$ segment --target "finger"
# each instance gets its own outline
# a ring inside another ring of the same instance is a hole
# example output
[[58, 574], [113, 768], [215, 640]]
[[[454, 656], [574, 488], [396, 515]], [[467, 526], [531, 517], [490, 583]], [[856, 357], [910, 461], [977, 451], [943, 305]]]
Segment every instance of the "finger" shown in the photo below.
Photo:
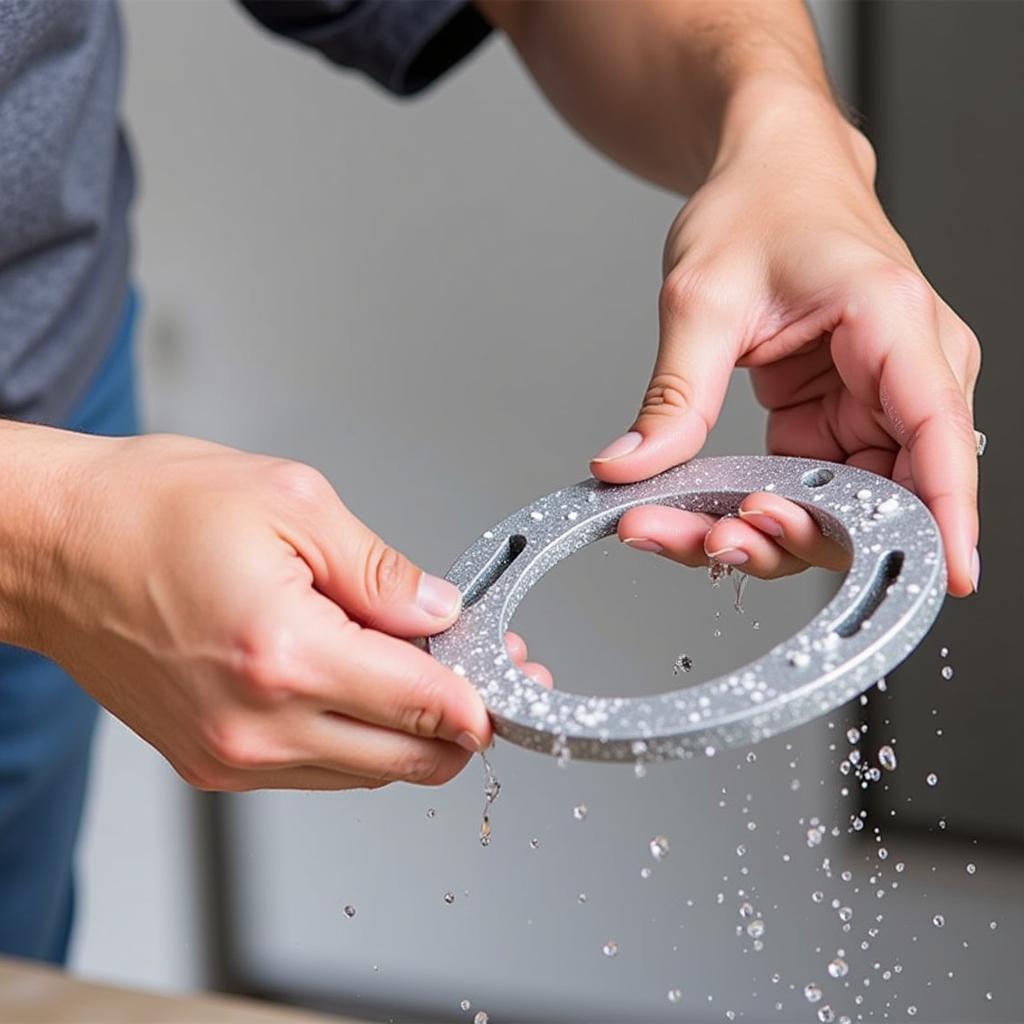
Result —
[[660, 342], [654, 370], [639, 414], [629, 431], [597, 453], [591, 462], [591, 472], [600, 479], [613, 484], [642, 480], [697, 455], [719, 415], [738, 352], [739, 332], [734, 311], [725, 309], [721, 297], [702, 293], [676, 275], [669, 275], [662, 290]]
[[977, 551], [978, 530], [976, 441], [968, 403], [936, 340], [934, 306], [929, 293], [923, 294], [918, 276], [900, 278], [901, 288], [887, 294], [871, 295], [849, 305], [833, 333], [832, 348], [837, 367], [849, 390], [861, 401], [885, 412], [897, 440], [908, 452], [913, 488], [935, 516], [945, 545], [950, 592], [961, 597], [976, 590], [981, 567]]
[[707, 534], [704, 541], [704, 548], [709, 560], [741, 569], [744, 573], [764, 579], [773, 579], [794, 574], [808, 568], [807, 562], [783, 549], [768, 535], [734, 517], [728, 517], [720, 520]]
[[520, 635], [512, 631], [507, 631], [505, 635], [505, 641], [506, 649], [513, 662], [520, 666], [525, 662], [528, 655], [528, 649], [526, 643]]
[[547, 689], [552, 689], [554, 685], [553, 677], [549, 669], [542, 664], [535, 662], [526, 662], [521, 667], [523, 671], [527, 676]]
[[212, 772], [209, 780], [195, 785], [204, 791], [221, 792], [246, 792], [265, 789], [280, 789], [310, 791], [333, 791], [363, 789], [377, 789], [387, 784], [384, 780], [368, 778], [312, 766], [299, 766], [281, 769], [259, 770], [235, 770]]
[[805, 563], [837, 571], [849, 568], [850, 556], [847, 550], [835, 540], [825, 536], [812, 516], [803, 507], [769, 492], [756, 492], [749, 495], [740, 503], [739, 516], [742, 523], [757, 530], [795, 558]]
[[309, 691], [322, 707], [358, 720], [423, 737], [451, 741], [470, 751], [482, 750], [491, 740], [491, 724], [484, 704], [471, 683], [411, 644], [345, 620], [343, 614], [335, 607], [335, 621], [325, 628], [324, 621], [317, 621], [309, 633], [304, 657], [314, 680]]
[[634, 549], [659, 554], [690, 567], [707, 566], [707, 559], [703, 545], [705, 535], [716, 520], [713, 516], [662, 506], [652, 505], [629, 509], [620, 519], [617, 531], [620, 540]]
[[454, 584], [423, 571], [398, 551], [387, 544], [356, 517], [335, 497], [325, 502], [317, 525], [318, 557], [309, 558], [316, 587], [362, 624], [396, 636], [411, 637], [435, 634], [449, 627], [461, 611], [461, 594]]
[[331, 712], [314, 715], [301, 740], [313, 766], [385, 782], [402, 781], [423, 785], [438, 785], [451, 780], [465, 765], [472, 754], [454, 744], [440, 739], [428, 739], [355, 720]]

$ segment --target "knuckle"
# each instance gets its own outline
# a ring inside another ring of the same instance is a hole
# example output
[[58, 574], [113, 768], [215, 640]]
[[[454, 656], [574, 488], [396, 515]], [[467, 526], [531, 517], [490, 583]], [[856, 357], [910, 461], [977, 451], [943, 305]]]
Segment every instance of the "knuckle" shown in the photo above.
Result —
[[704, 270], [679, 267], [666, 274], [659, 296], [659, 311], [663, 320], [676, 318], [685, 315], [699, 315], [701, 319], [716, 322], [725, 321], [735, 316], [738, 306], [735, 296], [730, 294], [730, 290], [720, 283], [724, 276], [720, 273], [712, 274]]
[[364, 587], [367, 599], [371, 603], [386, 603], [398, 597], [404, 587], [408, 576], [409, 564], [403, 555], [380, 539], [374, 537], [366, 554], [364, 577]]
[[405, 710], [403, 717], [403, 730], [417, 736], [428, 738], [436, 737], [444, 717], [442, 692], [437, 681], [427, 677], [422, 677], [413, 685], [413, 704]]
[[424, 750], [418, 749], [402, 755], [398, 758], [393, 766], [393, 770], [400, 779], [407, 782], [423, 785], [431, 784], [431, 780], [440, 772], [443, 766], [441, 750], [428, 749]]
[[669, 370], [660, 370], [654, 374], [645, 392], [641, 408], [641, 415], [675, 415], [692, 407], [694, 397], [693, 384], [680, 374]]
[[893, 262], [886, 264], [875, 272], [877, 281], [884, 294], [904, 308], [934, 317], [937, 311], [934, 293], [929, 283], [920, 272], [902, 264]]
[[266, 626], [253, 626], [244, 631], [235, 642], [233, 659], [235, 671], [249, 695], [268, 700], [279, 700], [295, 692], [300, 688], [295, 684], [298, 678], [297, 657], [295, 638], [291, 630], [279, 624]]
[[301, 463], [281, 460], [272, 463], [268, 470], [269, 485], [290, 504], [313, 505], [323, 502], [327, 494], [333, 494], [333, 490], [323, 474], [311, 466]]
[[174, 765], [175, 770], [181, 779], [191, 788], [204, 792], [219, 792], [230, 791], [233, 787], [229, 774], [212, 762], [199, 764], [178, 764]]
[[203, 738], [207, 751], [219, 764], [230, 769], [243, 770], [268, 766], [269, 759], [259, 738], [246, 723], [227, 716], [215, 717], [203, 726]]

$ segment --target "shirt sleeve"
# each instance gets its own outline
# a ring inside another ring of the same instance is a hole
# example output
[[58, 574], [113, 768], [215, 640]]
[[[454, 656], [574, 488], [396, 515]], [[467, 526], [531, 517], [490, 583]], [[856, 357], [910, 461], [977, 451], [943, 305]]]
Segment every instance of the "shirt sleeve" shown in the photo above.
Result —
[[408, 96], [426, 88], [473, 50], [491, 33], [491, 26], [467, 0], [239, 0], [249, 13], [269, 30], [316, 49], [333, 62], [365, 73], [394, 94]]

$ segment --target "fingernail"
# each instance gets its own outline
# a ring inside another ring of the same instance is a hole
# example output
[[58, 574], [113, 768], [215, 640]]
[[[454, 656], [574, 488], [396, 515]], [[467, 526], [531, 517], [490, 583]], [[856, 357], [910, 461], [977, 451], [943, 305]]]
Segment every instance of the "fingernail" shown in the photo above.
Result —
[[448, 581], [427, 573], [422, 573], [418, 587], [417, 596], [417, 603], [419, 607], [430, 615], [442, 619], [448, 619], [458, 610], [461, 599], [461, 594], [458, 588]]
[[591, 461], [600, 463], [610, 461], [626, 455], [637, 449], [643, 440], [643, 436], [639, 432], [631, 431], [613, 441], [594, 456]]
[[980, 557], [977, 547], [972, 552], [971, 573], [972, 584], [975, 593], [979, 592], [979, 587], [981, 571], [981, 564]]
[[780, 522], [769, 514], [759, 510], [746, 511], [741, 509], [739, 515], [742, 520], [749, 523], [762, 532], [771, 537], [783, 537], [783, 528]]
[[622, 542], [634, 549], [658, 554], [663, 552], [663, 546], [654, 541], [646, 538], [636, 537], [634, 538], [624, 538]]
[[741, 549], [731, 547], [727, 547], [714, 552], [707, 553], [707, 557], [712, 560], [727, 565], [739, 565], [745, 563], [749, 558], [748, 554]]
[[468, 731], [462, 731], [456, 739], [456, 743], [465, 750], [471, 753], [476, 753], [482, 750], [482, 743], [475, 735]]

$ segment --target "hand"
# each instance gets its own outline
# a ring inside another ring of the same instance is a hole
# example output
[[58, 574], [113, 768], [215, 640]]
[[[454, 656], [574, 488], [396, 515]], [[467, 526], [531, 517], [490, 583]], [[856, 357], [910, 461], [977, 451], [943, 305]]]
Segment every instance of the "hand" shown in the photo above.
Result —
[[[402, 780], [432, 785], [448, 780], [492, 737], [488, 714], [471, 685], [401, 638], [437, 633], [455, 621], [461, 604], [456, 587], [424, 573], [373, 534], [346, 509], [325, 479], [309, 467], [179, 437], [112, 439], [46, 432], [62, 439], [52, 457], [62, 461], [52, 505], [62, 509], [53, 533], [60, 536], [59, 556], [34, 564], [35, 587], [18, 639], [60, 662], [96, 699], [163, 754], [187, 782], [204, 789], [243, 790], [258, 788], [345, 789]], [[547, 683], [546, 670], [526, 663], [523, 640], [510, 635], [509, 650], [517, 662]]]
[[[604, 482], [625, 483], [648, 477], [697, 454], [718, 417], [732, 369], [750, 366], [755, 395], [768, 410], [767, 447], [773, 453], [846, 462], [889, 477], [918, 494], [934, 514], [944, 539], [952, 595], [968, 595], [978, 586], [977, 464], [972, 402], [981, 356], [976, 337], [929, 285], [881, 209], [873, 191], [874, 157], [866, 140], [843, 121], [830, 103], [797, 89], [765, 86], [735, 103], [727, 136], [712, 172], [675, 220], [666, 245], [659, 354], [641, 410], [630, 431], [594, 457], [591, 471]], [[635, 547], [657, 551], [686, 564], [705, 564], [709, 556], [760, 576], [783, 575], [814, 564], [845, 568], [845, 555], [821, 536], [803, 510], [770, 494], [747, 497], [740, 517], [718, 522], [691, 513], [661, 508], [635, 509], [621, 519], [618, 536]]]

